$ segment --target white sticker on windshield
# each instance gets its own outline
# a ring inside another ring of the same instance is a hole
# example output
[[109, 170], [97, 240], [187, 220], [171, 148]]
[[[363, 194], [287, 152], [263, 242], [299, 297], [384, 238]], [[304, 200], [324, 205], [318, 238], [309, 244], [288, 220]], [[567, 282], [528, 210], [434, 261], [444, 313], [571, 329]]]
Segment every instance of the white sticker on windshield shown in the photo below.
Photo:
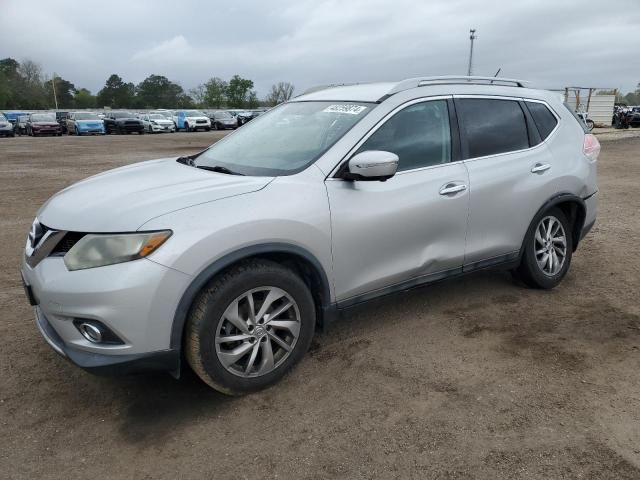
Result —
[[339, 104], [335, 105], [332, 105], [323, 110], [323, 112], [330, 113], [343, 113], [348, 114], [357, 115], [367, 109], [367, 107], [359, 105], [351, 104]]

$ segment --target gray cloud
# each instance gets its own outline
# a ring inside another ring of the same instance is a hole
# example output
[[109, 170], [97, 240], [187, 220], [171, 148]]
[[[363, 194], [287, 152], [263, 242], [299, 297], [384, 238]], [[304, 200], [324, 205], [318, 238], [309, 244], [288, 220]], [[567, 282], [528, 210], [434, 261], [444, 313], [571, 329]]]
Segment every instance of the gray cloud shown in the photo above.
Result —
[[555, 88], [568, 85], [616, 87], [631, 91], [640, 79], [640, 11], [636, 0], [620, 0], [608, 2], [577, 0], [523, 0], [515, 2], [464, 0], [421, 1], [417, 0], [331, 0], [327, 1], [299, 0], [264, 2], [247, 0], [239, 4], [222, 6], [218, 2], [153, 0], [94, 2], [67, 2], [4, 0], [0, 24], [0, 57], [29, 58], [42, 64], [47, 74], [54, 72], [96, 93], [110, 73], [119, 73], [125, 80], [137, 83], [152, 73], [165, 75], [188, 89], [212, 76], [227, 78], [237, 73], [253, 80], [259, 93], [264, 94], [273, 82], [291, 80], [299, 92], [314, 84], [359, 81], [394, 80], [417, 75], [465, 73], [468, 51], [468, 29], [472, 26], [478, 29], [474, 67], [475, 74], [492, 75], [501, 66], [503, 76], [530, 79], [542, 87]]

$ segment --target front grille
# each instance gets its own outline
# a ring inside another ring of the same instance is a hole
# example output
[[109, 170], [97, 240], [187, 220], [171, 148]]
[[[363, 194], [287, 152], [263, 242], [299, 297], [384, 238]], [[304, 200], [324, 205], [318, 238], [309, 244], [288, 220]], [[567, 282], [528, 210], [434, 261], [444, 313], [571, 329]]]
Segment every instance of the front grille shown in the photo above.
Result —
[[205, 120], [196, 120], [196, 123], [199, 124], [205, 124], [208, 122]]
[[50, 255], [63, 255], [67, 253], [78, 241], [86, 235], [85, 233], [77, 232], [67, 232], [64, 236], [54, 248]]
[[139, 124], [139, 122], [137, 121], [125, 121], [125, 125], [129, 125], [138, 126]]

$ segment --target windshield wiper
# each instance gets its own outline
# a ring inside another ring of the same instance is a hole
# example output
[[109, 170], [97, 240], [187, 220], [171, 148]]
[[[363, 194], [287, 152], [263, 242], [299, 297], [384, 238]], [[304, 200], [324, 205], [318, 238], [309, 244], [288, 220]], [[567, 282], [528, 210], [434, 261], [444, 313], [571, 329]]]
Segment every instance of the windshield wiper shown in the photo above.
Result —
[[232, 175], [237, 175], [244, 176], [244, 174], [231, 170], [226, 167], [222, 166], [215, 166], [199, 165], [195, 167], [197, 168], [214, 172]]
[[195, 166], [194, 160], [190, 157], [186, 156], [180, 156], [182, 157], [178, 157], [176, 161], [179, 163], [190, 166]]

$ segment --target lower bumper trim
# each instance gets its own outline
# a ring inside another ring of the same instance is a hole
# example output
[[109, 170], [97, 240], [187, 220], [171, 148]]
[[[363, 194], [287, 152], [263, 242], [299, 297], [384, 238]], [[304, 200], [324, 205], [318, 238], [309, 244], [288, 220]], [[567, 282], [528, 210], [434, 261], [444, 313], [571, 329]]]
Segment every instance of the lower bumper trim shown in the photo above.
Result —
[[36, 308], [36, 322], [40, 332], [48, 344], [58, 353], [77, 366], [91, 373], [99, 375], [120, 375], [152, 371], [167, 371], [175, 374], [179, 372], [180, 364], [180, 353], [175, 350], [167, 350], [140, 354], [108, 355], [81, 350], [67, 346], [42, 313]]

